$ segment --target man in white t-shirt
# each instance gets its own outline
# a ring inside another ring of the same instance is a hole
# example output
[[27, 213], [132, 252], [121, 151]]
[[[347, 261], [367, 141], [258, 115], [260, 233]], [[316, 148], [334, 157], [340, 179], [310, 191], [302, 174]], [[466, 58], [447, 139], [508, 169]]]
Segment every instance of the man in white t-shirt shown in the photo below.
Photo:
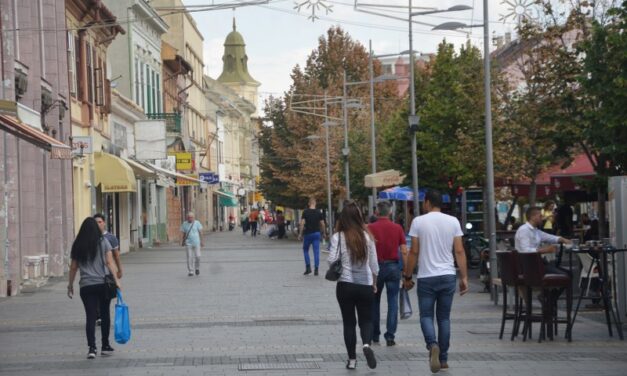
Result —
[[[413, 220], [409, 233], [411, 237], [411, 251], [404, 267], [404, 288], [410, 290], [413, 286], [412, 273], [418, 260], [417, 290], [420, 315], [420, 323], [429, 354], [430, 370], [434, 373], [442, 369], [447, 369], [448, 353], [450, 337], [450, 314], [456, 287], [456, 277], [455, 258], [459, 267], [460, 273], [460, 295], [464, 295], [468, 290], [468, 284], [466, 258], [462, 240], [463, 233], [459, 221], [455, 217], [441, 213], [442, 196], [439, 192], [431, 190], [426, 193], [423, 205], [423, 209], [427, 214], [417, 217]], [[434, 313], [437, 309], [438, 332], [437, 337], [434, 324]]]

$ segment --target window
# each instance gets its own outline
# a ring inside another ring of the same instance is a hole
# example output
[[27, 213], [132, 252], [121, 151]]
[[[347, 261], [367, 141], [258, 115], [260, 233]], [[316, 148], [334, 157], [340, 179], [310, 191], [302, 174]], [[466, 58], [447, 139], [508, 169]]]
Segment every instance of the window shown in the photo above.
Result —
[[87, 100], [89, 103], [93, 103], [94, 91], [94, 87], [93, 89], [94, 84], [93, 79], [94, 73], [92, 48], [90, 44], [86, 42], [86, 66], [87, 70], [86, 74], [87, 82]]
[[84, 83], [81, 82], [82, 73], [83, 71], [81, 54], [82, 50], [82, 39], [78, 35], [74, 37], [75, 59], [74, 64], [75, 68], [76, 82], [75, 81], [76, 87], [76, 97], [82, 100], [84, 93]]
[[152, 113], [153, 111], [152, 100], [153, 102], [151, 74], [150, 69], [150, 68], [146, 63], [145, 67], [146, 73], [147, 94], [146, 99], [146, 107], [144, 107], [145, 112], [148, 113]]
[[134, 96], [134, 100], [137, 105], [141, 105], [140, 98], [141, 85], [140, 84], [140, 78], [139, 62], [137, 58], [135, 58], [135, 65], [134, 75], [135, 85]]
[[140, 97], [139, 100], [139, 104], [142, 108], [143, 109], [145, 108], [144, 99], [144, 65], [143, 63], [139, 63], [140, 81], [140, 88], [139, 93]]
[[77, 91], [77, 71], [75, 63], [76, 59], [76, 51], [75, 38], [72, 32], [68, 31], [67, 35], [68, 51], [68, 58], [67, 56], [69, 79], [69, 88], [71, 96], [76, 97]]
[[42, 0], [39, 0], [38, 5], [38, 13], [39, 17], [38, 24], [40, 32], [39, 32], [40, 62], [41, 73], [41, 77], [46, 77], [45, 50], [44, 44], [45, 44], [44, 28], [43, 17], [43, 7]]
[[160, 74], [156, 72], [156, 83], [157, 103], [157, 112], [163, 112], [162, 105], [162, 96], [161, 89]]
[[95, 104], [98, 106], [105, 106], [104, 89], [104, 66], [103, 61], [99, 58], [94, 57], [94, 61], [97, 62], [96, 68], [94, 70], [95, 75], [94, 79], [95, 83]]

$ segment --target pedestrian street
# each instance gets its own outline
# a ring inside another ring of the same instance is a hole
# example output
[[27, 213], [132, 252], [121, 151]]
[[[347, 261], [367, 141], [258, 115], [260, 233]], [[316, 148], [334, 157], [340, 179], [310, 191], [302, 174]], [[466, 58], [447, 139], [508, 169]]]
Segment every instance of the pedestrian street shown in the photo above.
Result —
[[[411, 294], [414, 313], [411, 319], [400, 321], [395, 347], [373, 346], [379, 363], [376, 369], [369, 370], [360, 352], [356, 371], [345, 370], [346, 352], [342, 337], [342, 322], [335, 294], [335, 284], [325, 280], [326, 262], [322, 262], [321, 276], [302, 276], [304, 267], [301, 246], [293, 237], [286, 240], [270, 240], [263, 236], [254, 239], [235, 231], [214, 233], [206, 237], [199, 276], [188, 277], [184, 250], [177, 245], [146, 248], [123, 256], [124, 272], [122, 283], [124, 297], [130, 309], [133, 336], [127, 345], [114, 344], [115, 355], [85, 360], [84, 310], [78, 295], [71, 300], [66, 297], [67, 278], [53, 279], [39, 291], [0, 300], [0, 375], [14, 376], [37, 375], [319, 375], [375, 374], [388, 375], [430, 375], [427, 356], [419, 326], [415, 290]], [[627, 343], [608, 337], [602, 320], [589, 313], [581, 313], [574, 330], [572, 344], [564, 341], [562, 326], [556, 341], [537, 343], [537, 330], [534, 326], [534, 339], [524, 342], [519, 338], [498, 340], [501, 312], [480, 289], [476, 276], [471, 278], [471, 292], [463, 297], [456, 295], [453, 307], [449, 370], [439, 372], [446, 375], [623, 375], [627, 366]], [[512, 329], [509, 321], [505, 333]], [[95, 337], [101, 341], [98, 329]], [[382, 304], [383, 318], [386, 304]]]

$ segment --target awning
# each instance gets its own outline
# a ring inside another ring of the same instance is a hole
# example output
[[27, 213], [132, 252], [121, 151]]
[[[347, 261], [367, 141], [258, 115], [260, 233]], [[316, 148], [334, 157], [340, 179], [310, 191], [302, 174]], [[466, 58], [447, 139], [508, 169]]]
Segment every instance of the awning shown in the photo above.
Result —
[[219, 190], [217, 191], [213, 191], [213, 193], [215, 193], [219, 195], [223, 196], [227, 198], [235, 199], [237, 198], [233, 195]]
[[153, 178], [157, 176], [156, 175], [155, 171], [147, 167], [142, 164], [131, 159], [123, 158], [129, 165], [132, 169], [137, 177], [149, 178]]
[[71, 147], [52, 137], [28, 125], [22, 123], [21, 121], [14, 117], [9, 115], [0, 115], [0, 128], [17, 137], [34, 145], [49, 151], [51, 159], [72, 159], [72, 151]]
[[122, 159], [114, 155], [102, 152], [94, 152], [95, 164], [95, 184], [101, 186], [102, 193], [117, 192], [136, 192], [136, 179], [132, 168]]
[[234, 196], [225, 192], [220, 189], [217, 192], [222, 195], [219, 200], [220, 205], [227, 207], [235, 207], [239, 205], [238, 199]]
[[[413, 191], [411, 187], [401, 187], [397, 186], [379, 192], [378, 198], [386, 200], [409, 201], [413, 201]], [[442, 194], [442, 203], [450, 203], [452, 198], [447, 194]], [[419, 189], [419, 201], [424, 201], [426, 189]]]
[[177, 178], [195, 182], [196, 183], [202, 183], [202, 181], [186, 175], [173, 171], [162, 168], [151, 164], [148, 166], [158, 172], [160, 172], [174, 178]]
[[557, 190], [562, 192], [571, 191], [578, 191], [583, 190], [581, 183], [586, 180], [592, 180], [596, 174], [595, 170], [588, 157], [584, 154], [578, 154], [567, 167], [551, 174], [550, 178], [551, 186]]

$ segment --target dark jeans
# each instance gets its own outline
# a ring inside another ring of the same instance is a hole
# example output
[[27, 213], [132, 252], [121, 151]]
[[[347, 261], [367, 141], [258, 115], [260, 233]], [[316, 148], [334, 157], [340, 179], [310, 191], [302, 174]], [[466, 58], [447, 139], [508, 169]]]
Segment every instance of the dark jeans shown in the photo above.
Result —
[[255, 221], [250, 221], [249, 224], [251, 232], [251, 236], [255, 237], [257, 234], [257, 222]]
[[387, 340], [394, 340], [398, 322], [398, 312], [399, 296], [401, 273], [400, 265], [398, 262], [392, 263], [379, 263], [380, 270], [377, 279], [377, 292], [375, 296], [375, 302], [373, 306], [373, 340], [378, 341], [381, 333], [380, 328], [380, 305], [383, 288], [385, 285], [387, 298], [388, 307], [386, 325], [386, 332], [383, 337]]
[[101, 331], [102, 345], [104, 346], [109, 345], [110, 319], [110, 305], [111, 299], [105, 296], [105, 284], [100, 284], [98, 285], [91, 285], [80, 288], [80, 296], [83, 303], [86, 315], [86, 322], [85, 326], [87, 341], [89, 347], [96, 347], [95, 332], [96, 321], [99, 313], [100, 313], [101, 325]]
[[[428, 349], [434, 344], [438, 344], [440, 349], [440, 362], [446, 362], [448, 358], [448, 351], [450, 343], [450, 314], [456, 287], [456, 275], [443, 275], [439, 276], [417, 279], [417, 289], [421, 328]], [[434, 313], [437, 320], [438, 334], [436, 338], [434, 322]]]
[[320, 245], [320, 239], [321, 237], [320, 232], [313, 232], [315, 233], [304, 234], [303, 248], [304, 258], [306, 266], [310, 266], [309, 248], [311, 244], [313, 246], [314, 260], [315, 269], [319, 267]]
[[278, 227], [278, 238], [281, 239], [285, 238], [286, 233], [286, 229], [285, 224], [279, 224]]
[[[356, 324], [359, 323], [361, 338], [363, 344], [371, 345], [372, 329], [372, 307], [374, 300], [374, 294], [373, 287], [369, 285], [364, 285], [345, 282], [337, 282], [336, 295], [341, 311], [343, 323], [343, 333], [349, 359], [356, 359]], [[356, 311], [358, 319], [355, 318]]]

